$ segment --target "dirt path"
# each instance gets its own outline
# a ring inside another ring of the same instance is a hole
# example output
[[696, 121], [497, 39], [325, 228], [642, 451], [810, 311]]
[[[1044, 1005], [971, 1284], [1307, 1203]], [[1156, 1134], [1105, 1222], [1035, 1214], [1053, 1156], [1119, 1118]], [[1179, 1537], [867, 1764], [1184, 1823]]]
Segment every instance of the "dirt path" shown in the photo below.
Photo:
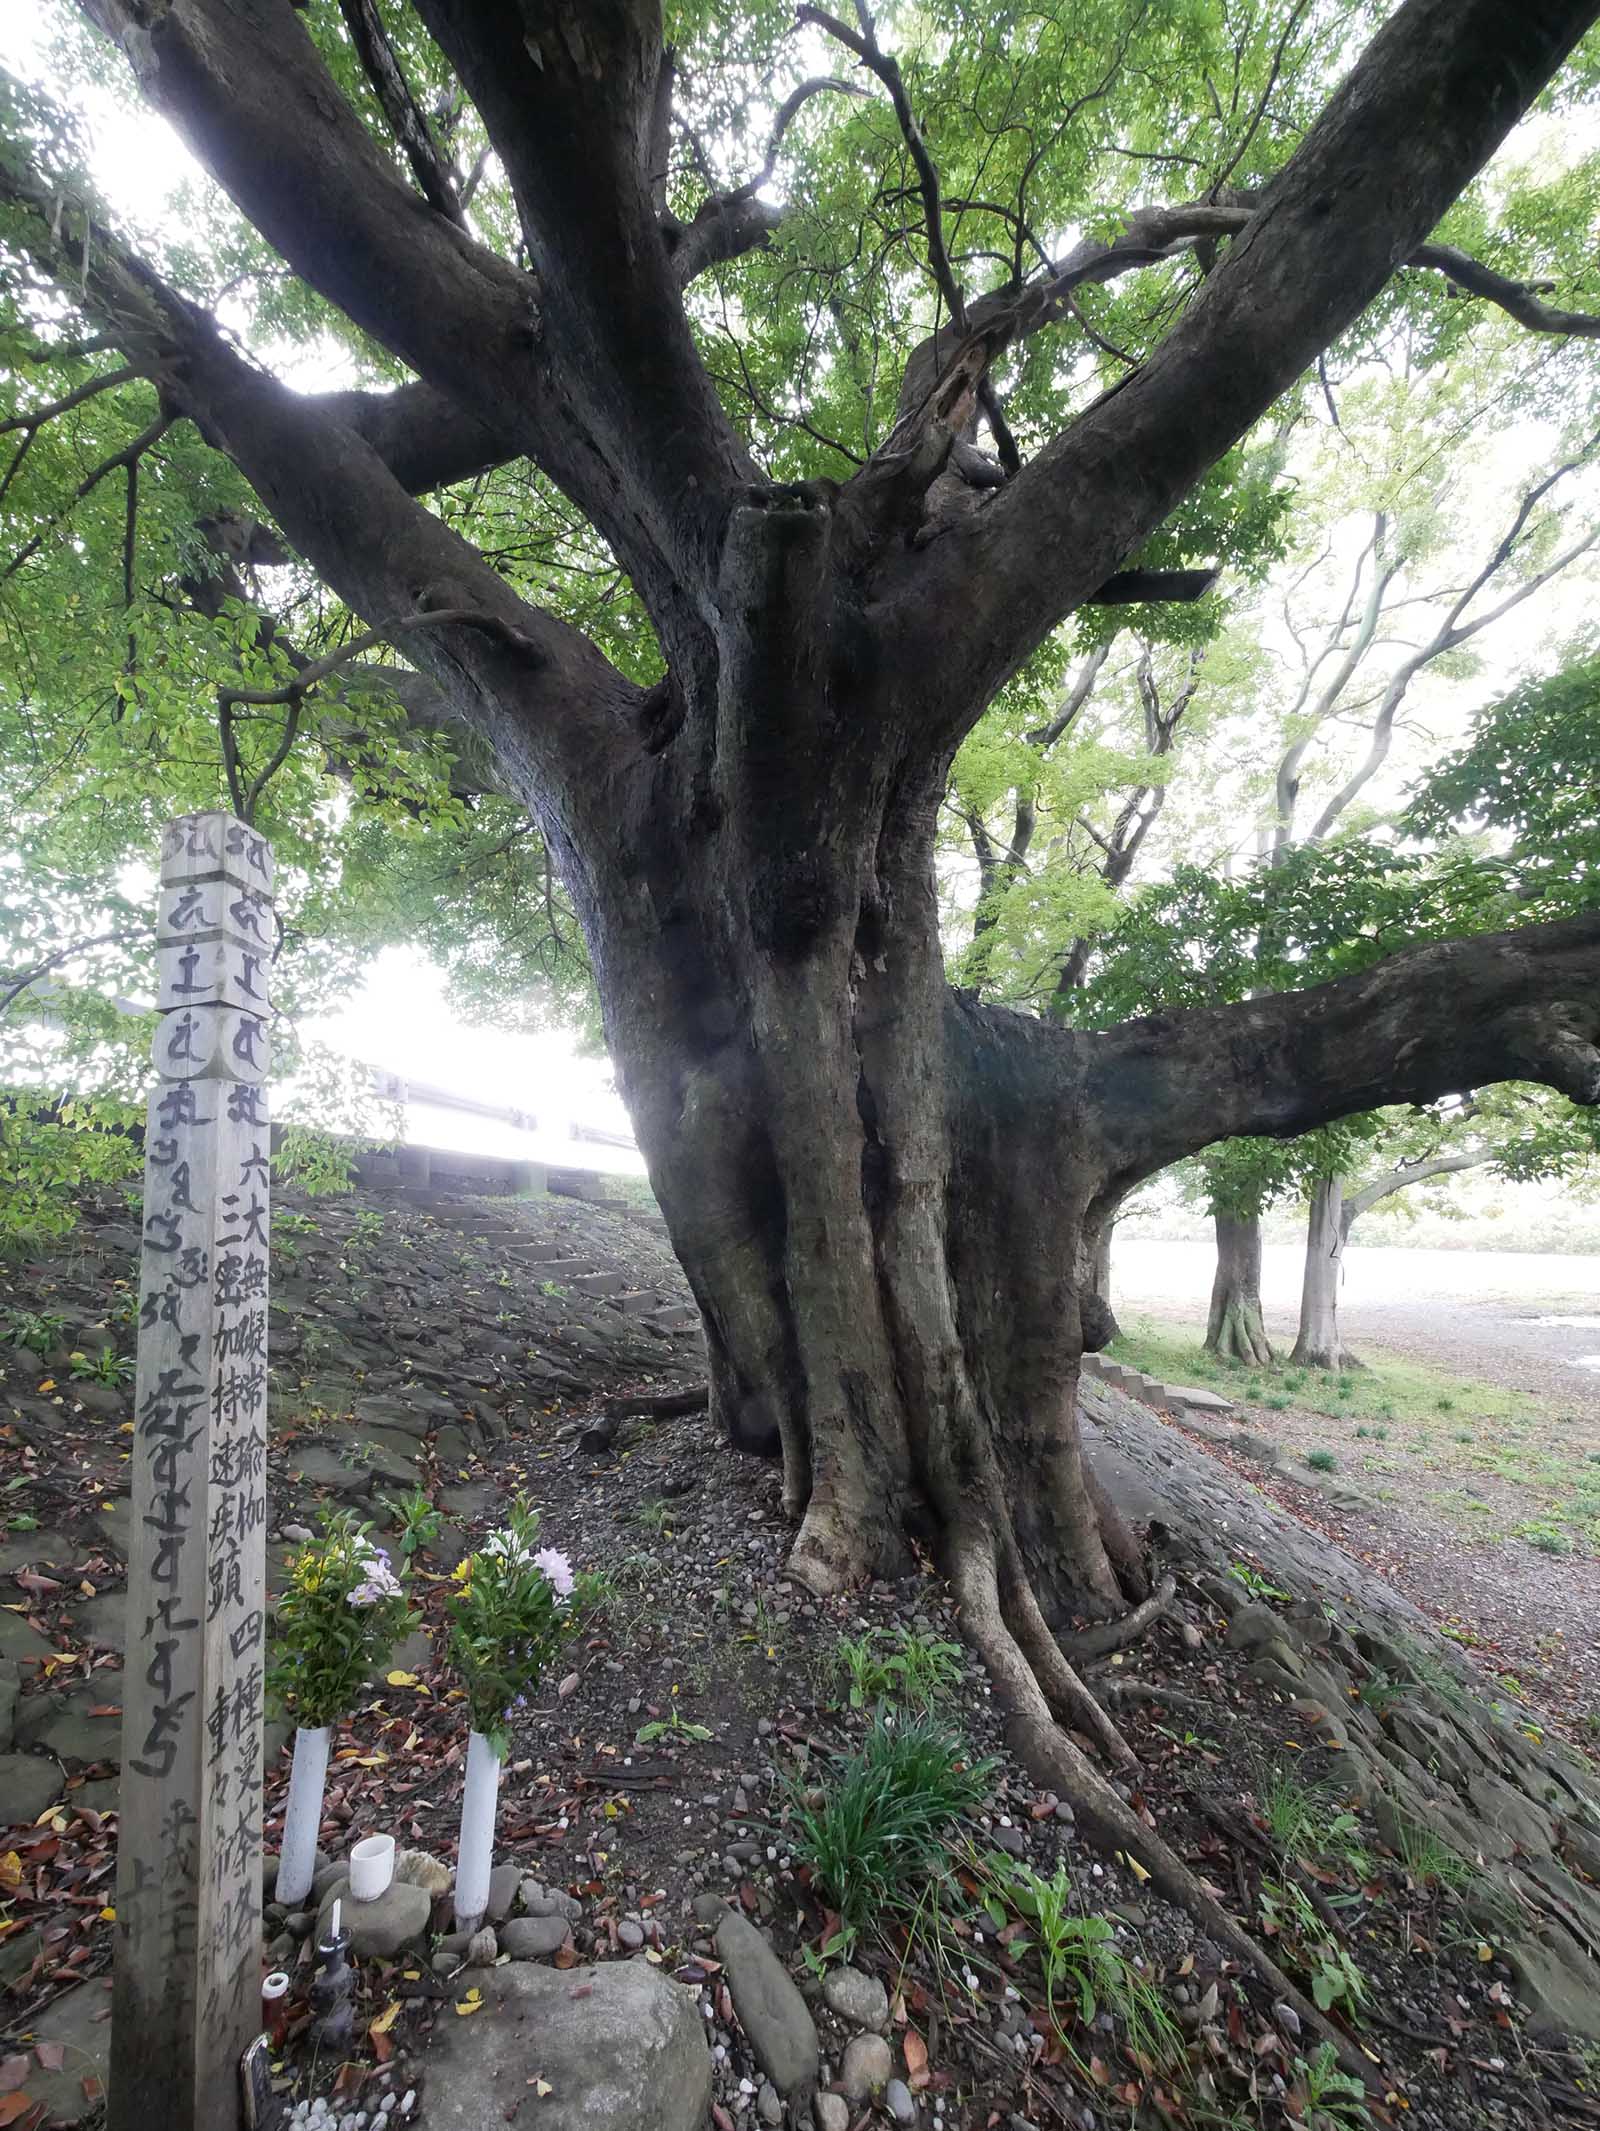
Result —
[[[1463, 1398], [1450, 1416], [1359, 1431], [1320, 1412], [1241, 1405], [1240, 1420], [1283, 1454], [1274, 1474], [1246, 1456], [1206, 1446], [1312, 1530], [1325, 1534], [1387, 1579], [1515, 1691], [1524, 1691], [1586, 1744], [1600, 1715], [1600, 1551], [1583, 1521], [1600, 1467], [1600, 1263], [1585, 1258], [1381, 1249], [1353, 1255], [1341, 1319], [1352, 1346], [1374, 1363], [1386, 1358], [1531, 1396], [1544, 1403], [1537, 1420], [1484, 1421]], [[1207, 1245], [1131, 1244], [1117, 1255], [1116, 1304], [1127, 1319], [1146, 1311], [1167, 1324], [1201, 1326], [1211, 1264]], [[1288, 1246], [1268, 1246], [1262, 1274], [1268, 1330], [1287, 1352], [1295, 1328], [1300, 1254]], [[1320, 1485], [1304, 1459], [1336, 1443], [1340, 1478]], [[1552, 1506], [1574, 1513], [1551, 1526]]]

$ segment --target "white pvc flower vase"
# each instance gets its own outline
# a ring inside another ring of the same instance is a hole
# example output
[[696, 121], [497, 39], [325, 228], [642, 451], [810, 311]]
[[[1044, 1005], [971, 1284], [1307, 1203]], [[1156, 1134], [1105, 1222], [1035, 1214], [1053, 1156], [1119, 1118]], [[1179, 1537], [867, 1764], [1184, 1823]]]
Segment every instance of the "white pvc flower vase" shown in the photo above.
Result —
[[458, 1932], [478, 1929], [488, 1906], [501, 1762], [486, 1736], [474, 1730], [469, 1734], [455, 1886], [455, 1921]]
[[305, 1902], [312, 1891], [331, 1737], [331, 1727], [301, 1728], [296, 1731], [275, 1898], [285, 1908], [295, 1908]]
[[348, 1861], [351, 1900], [357, 1903], [377, 1900], [388, 1890], [393, 1880], [396, 1850], [394, 1837], [378, 1834], [359, 1841], [350, 1850]]

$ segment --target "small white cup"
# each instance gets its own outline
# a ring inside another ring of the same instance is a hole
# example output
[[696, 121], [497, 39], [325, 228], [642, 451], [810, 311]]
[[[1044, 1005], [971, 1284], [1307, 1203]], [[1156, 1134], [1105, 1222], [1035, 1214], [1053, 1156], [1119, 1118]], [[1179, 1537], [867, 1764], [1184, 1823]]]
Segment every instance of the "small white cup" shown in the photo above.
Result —
[[351, 1899], [356, 1902], [375, 1900], [388, 1890], [393, 1878], [395, 1857], [395, 1842], [392, 1836], [376, 1835], [365, 1838], [353, 1846], [349, 1854], [349, 1878]]

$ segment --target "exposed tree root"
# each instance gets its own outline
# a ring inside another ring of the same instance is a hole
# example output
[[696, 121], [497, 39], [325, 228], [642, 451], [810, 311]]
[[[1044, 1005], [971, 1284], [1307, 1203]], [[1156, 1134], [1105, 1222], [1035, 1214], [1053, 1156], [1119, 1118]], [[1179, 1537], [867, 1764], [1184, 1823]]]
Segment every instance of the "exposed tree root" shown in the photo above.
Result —
[[[964, 1628], [1011, 1712], [1007, 1739], [1036, 1780], [1050, 1785], [1069, 1803], [1088, 1837], [1104, 1850], [1137, 1861], [1159, 1892], [1183, 1908], [1213, 1941], [1254, 1972], [1311, 2033], [1331, 2043], [1345, 2068], [1367, 2083], [1373, 2069], [1158, 1835], [1147, 1828], [1056, 1722], [1045, 1680], [1059, 1677], [1047, 1658], [1038, 1671], [1032, 1661], [1038, 1638], [1030, 1625], [1019, 1635], [1007, 1621], [992, 1537], [981, 1529], [956, 1536], [950, 1573]], [[1057, 1652], [1057, 1659], [1073, 1689], [1073, 1715], [1082, 1707], [1076, 1698], [1088, 1692]], [[1028, 1607], [1011, 1591], [1013, 1621], [1028, 1622]], [[1035, 1604], [1032, 1617], [1044, 1624]]]
[[709, 1387], [704, 1383], [675, 1393], [655, 1394], [621, 1394], [606, 1400], [603, 1411], [608, 1418], [638, 1417], [659, 1419], [680, 1417], [705, 1412], [709, 1402]]
[[1209, 1329], [1204, 1343], [1207, 1349], [1222, 1358], [1237, 1360], [1252, 1366], [1265, 1367], [1274, 1365], [1276, 1357], [1258, 1314], [1237, 1299], [1227, 1304]]
[[596, 1453], [611, 1449], [628, 1419], [661, 1419], [681, 1417], [706, 1411], [709, 1403], [709, 1386], [698, 1385], [677, 1393], [657, 1394], [620, 1394], [605, 1401], [600, 1416], [584, 1425], [577, 1433], [578, 1447]]
[[1153, 1684], [1135, 1679], [1112, 1678], [1097, 1686], [1096, 1693], [1113, 1702], [1163, 1706], [1194, 1713], [1215, 1721], [1219, 1705], [1196, 1696], [1168, 1690]]
[[1010, 1617], [1012, 1634], [1055, 1716], [1082, 1729], [1098, 1743], [1116, 1766], [1137, 1769], [1137, 1758], [1101, 1704], [1071, 1666], [1044, 1617], [1028, 1580], [1019, 1573], [1008, 1580], [1006, 1611]]
[[1176, 1589], [1175, 1579], [1169, 1574], [1148, 1598], [1119, 1619], [1096, 1625], [1066, 1640], [1064, 1647], [1076, 1662], [1088, 1662], [1129, 1647], [1169, 1611]]

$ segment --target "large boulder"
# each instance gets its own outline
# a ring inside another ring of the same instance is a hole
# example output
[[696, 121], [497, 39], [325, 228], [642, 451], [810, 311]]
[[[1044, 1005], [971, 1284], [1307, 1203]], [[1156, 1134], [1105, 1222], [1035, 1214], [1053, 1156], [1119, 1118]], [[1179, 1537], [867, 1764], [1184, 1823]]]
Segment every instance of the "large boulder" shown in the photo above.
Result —
[[538, 2131], [702, 2131], [711, 2105], [712, 2064], [694, 1994], [641, 1961], [609, 1963], [592, 1969], [549, 1970], [519, 1962], [471, 1974], [470, 1985], [482, 1993], [483, 2009], [474, 2017], [439, 2024], [429, 2053], [427, 2107], [431, 2131], [475, 2131], [504, 2122], [537, 2091]]

